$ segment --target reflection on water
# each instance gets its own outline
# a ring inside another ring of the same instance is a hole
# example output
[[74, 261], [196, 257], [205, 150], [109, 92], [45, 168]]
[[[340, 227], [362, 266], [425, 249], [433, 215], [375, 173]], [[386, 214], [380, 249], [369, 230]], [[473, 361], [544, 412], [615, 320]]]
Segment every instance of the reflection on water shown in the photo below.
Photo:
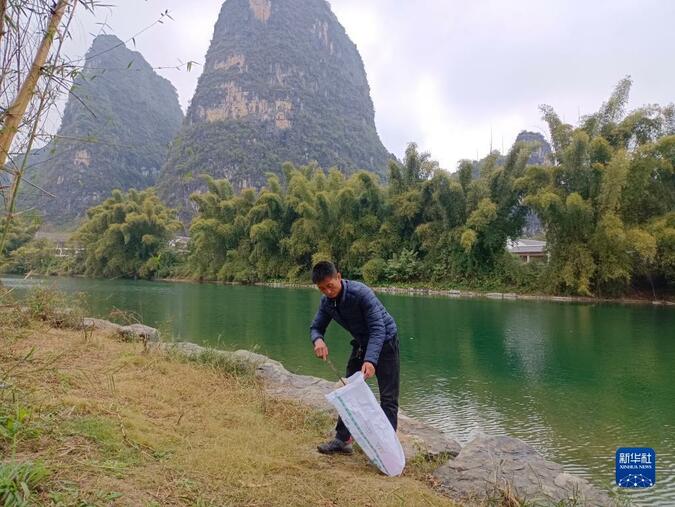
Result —
[[[581, 474], [608, 490], [613, 488], [615, 451], [619, 446], [654, 447], [657, 454], [657, 485], [649, 490], [628, 492], [635, 504], [675, 504], [675, 310], [651, 306], [596, 305], [514, 301], [472, 300], [380, 295], [397, 322], [400, 330], [402, 379], [401, 405], [406, 411], [466, 442], [474, 432], [514, 435], [528, 442], [550, 459], [566, 464], [566, 470]], [[319, 300], [318, 291], [299, 289], [72, 279], [24, 280], [9, 278], [1, 280], [21, 291], [38, 283], [49, 283], [67, 291], [86, 291], [92, 313], [105, 318], [113, 307], [137, 312], [145, 323], [167, 329], [180, 339], [226, 348], [254, 348], [282, 362], [292, 371], [333, 379], [332, 372], [312, 355], [307, 329]], [[333, 324], [326, 336], [334, 363], [345, 361], [349, 348], [347, 335]]]

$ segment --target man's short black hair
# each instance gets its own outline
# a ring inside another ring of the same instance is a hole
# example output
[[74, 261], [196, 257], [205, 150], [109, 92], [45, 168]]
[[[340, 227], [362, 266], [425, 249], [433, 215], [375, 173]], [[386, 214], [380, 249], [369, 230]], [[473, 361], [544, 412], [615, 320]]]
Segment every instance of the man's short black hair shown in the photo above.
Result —
[[328, 261], [320, 261], [313, 266], [312, 273], [312, 283], [317, 284], [329, 277], [333, 277], [337, 274], [337, 270], [335, 266], [332, 262]]

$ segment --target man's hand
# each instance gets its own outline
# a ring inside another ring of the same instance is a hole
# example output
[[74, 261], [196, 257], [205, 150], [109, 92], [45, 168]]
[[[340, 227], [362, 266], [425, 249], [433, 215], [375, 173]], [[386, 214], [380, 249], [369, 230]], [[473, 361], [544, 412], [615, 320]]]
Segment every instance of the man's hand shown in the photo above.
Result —
[[322, 338], [318, 338], [314, 343], [314, 349], [315, 355], [319, 358], [323, 359], [325, 361], [328, 355], [328, 348], [326, 344]]
[[364, 376], [365, 381], [375, 375], [375, 366], [371, 363], [367, 361], [363, 363], [361, 370]]

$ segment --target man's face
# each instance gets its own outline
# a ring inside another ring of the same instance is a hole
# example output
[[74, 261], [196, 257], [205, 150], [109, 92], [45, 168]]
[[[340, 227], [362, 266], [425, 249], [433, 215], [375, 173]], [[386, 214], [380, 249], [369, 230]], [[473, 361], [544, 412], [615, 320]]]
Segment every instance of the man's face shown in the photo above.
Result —
[[342, 288], [341, 283], [341, 274], [337, 273], [336, 275], [331, 277], [327, 277], [322, 281], [317, 284], [318, 289], [326, 296], [331, 299], [335, 299], [339, 294]]

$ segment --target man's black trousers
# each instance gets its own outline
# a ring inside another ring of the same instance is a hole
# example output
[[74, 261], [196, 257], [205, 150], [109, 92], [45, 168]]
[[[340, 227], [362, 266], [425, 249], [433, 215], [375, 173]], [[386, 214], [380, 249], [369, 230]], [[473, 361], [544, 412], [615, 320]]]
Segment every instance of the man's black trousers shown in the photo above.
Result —
[[[380, 405], [395, 431], [397, 427], [400, 364], [399, 359], [399, 345], [398, 336], [384, 343], [380, 355], [378, 362], [375, 368], [380, 396]], [[352, 341], [353, 349], [347, 364], [346, 373], [347, 377], [361, 370], [365, 351], [356, 342]], [[350, 432], [339, 417], [336, 428], [336, 438], [346, 442], [350, 437]]]

